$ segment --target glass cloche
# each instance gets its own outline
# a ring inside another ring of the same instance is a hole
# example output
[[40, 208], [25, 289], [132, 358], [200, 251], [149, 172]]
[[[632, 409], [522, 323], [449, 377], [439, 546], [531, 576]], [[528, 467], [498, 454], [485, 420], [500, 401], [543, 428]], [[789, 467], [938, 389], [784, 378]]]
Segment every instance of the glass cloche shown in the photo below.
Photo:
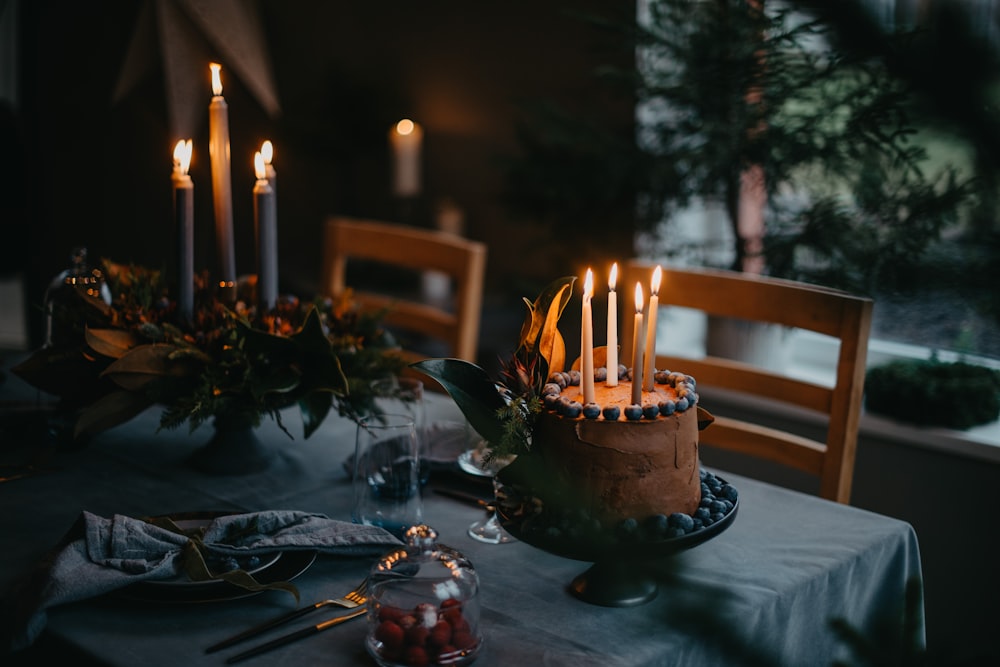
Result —
[[425, 525], [415, 525], [404, 534], [408, 545], [383, 557], [372, 567], [369, 582], [367, 649], [381, 667], [404, 667], [414, 665], [461, 665], [474, 661], [482, 645], [480, 630], [479, 580], [473, 566], [463, 555], [451, 548], [436, 543], [437, 532]]

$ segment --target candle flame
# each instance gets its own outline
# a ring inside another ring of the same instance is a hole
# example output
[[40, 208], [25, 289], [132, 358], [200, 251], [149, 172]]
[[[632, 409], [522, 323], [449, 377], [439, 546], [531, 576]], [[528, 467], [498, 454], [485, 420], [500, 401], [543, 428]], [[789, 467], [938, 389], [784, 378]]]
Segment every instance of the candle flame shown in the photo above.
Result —
[[174, 148], [173, 155], [173, 160], [175, 165], [182, 174], [187, 174], [189, 170], [192, 156], [192, 140], [179, 140]]
[[261, 144], [260, 154], [262, 155], [265, 165], [271, 165], [273, 158], [273, 146], [271, 140], [266, 140]]
[[651, 295], [657, 295], [660, 288], [662, 272], [661, 268], [658, 264], [654, 270], [653, 275], [651, 281]]
[[210, 63], [210, 67], [212, 79], [212, 88], [214, 96], [222, 96], [222, 87], [220, 71], [221, 71], [221, 65], [217, 63]]
[[404, 119], [399, 121], [396, 125], [396, 130], [398, 134], [406, 136], [414, 132], [415, 128], [415, 124], [412, 120], [408, 119]]
[[584, 299], [590, 300], [593, 295], [593, 285], [594, 281], [592, 269], [588, 268], [585, 277], [583, 288], [583, 295]]
[[266, 175], [265, 162], [262, 153], [259, 151], [254, 153], [254, 165], [256, 177], [259, 180], [266, 180]]
[[641, 283], [637, 282], [635, 292], [635, 308], [637, 314], [642, 312], [644, 307], [643, 298], [643, 293]]
[[608, 283], [610, 291], [615, 291], [617, 278], [618, 268], [617, 261], [612, 266], [609, 276]]

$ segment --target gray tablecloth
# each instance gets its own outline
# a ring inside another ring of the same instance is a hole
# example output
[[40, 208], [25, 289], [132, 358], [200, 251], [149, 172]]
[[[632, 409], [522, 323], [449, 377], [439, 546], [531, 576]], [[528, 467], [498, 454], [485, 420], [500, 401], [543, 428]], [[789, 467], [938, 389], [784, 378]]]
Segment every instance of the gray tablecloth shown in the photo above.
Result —
[[[822, 665], [850, 655], [830, 624], [840, 618], [865, 636], [885, 642], [884, 621], [897, 622], [907, 581], [921, 576], [917, 539], [909, 524], [718, 471], [740, 490], [740, 510], [733, 525], [718, 537], [676, 557], [634, 562], [660, 581], [659, 595], [647, 604], [625, 609], [581, 603], [566, 588], [589, 564], [555, 556], [525, 544], [486, 545], [468, 538], [466, 529], [483, 511], [427, 490], [424, 496], [425, 521], [439, 530], [440, 540], [466, 553], [480, 575], [485, 647], [476, 665], [696, 665], [743, 664]], [[60, 452], [55, 461], [59, 470], [0, 486], [0, 577], [5, 588], [55, 544], [83, 509], [99, 514], [153, 515], [196, 510], [256, 511], [284, 507], [349, 520], [351, 492], [341, 463], [353, 451], [354, 425], [332, 418], [309, 440], [290, 439], [270, 422], [260, 429], [263, 438], [281, 451], [265, 472], [241, 476], [208, 475], [193, 470], [184, 462], [211, 433], [157, 433], [155, 411], [105, 434], [83, 450]], [[140, 603], [112, 596], [52, 608], [47, 635], [111, 665], [220, 665], [226, 653], [205, 656], [204, 647], [295, 605], [287, 595], [268, 591], [251, 598], [192, 604]], [[373, 665], [363, 648], [364, 622], [353, 622], [258, 658], [246, 664], [335, 664]], [[366, 572], [372, 559], [321, 557], [295, 581], [305, 602], [348, 591]], [[444, 396], [430, 398], [429, 420], [459, 416]], [[284, 423], [296, 434], [295, 414], [288, 414]]]

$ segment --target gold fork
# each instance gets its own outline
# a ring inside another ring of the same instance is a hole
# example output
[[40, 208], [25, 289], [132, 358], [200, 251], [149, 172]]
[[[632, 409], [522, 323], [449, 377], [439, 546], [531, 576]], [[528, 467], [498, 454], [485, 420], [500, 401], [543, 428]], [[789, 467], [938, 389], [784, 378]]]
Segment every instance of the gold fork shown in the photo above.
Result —
[[317, 610], [329, 606], [338, 606], [350, 609], [366, 604], [368, 581], [366, 577], [358, 586], [341, 597], [322, 600], [264, 622], [208, 647], [204, 652], [211, 653], [229, 647]]

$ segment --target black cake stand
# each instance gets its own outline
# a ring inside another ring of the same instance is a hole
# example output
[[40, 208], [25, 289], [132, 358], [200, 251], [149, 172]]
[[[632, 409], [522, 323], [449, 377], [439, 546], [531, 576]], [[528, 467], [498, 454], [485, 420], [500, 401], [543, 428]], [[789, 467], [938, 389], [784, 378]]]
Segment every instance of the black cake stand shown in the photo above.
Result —
[[597, 605], [613, 607], [627, 607], [641, 605], [657, 597], [658, 585], [641, 564], [655, 558], [665, 558], [699, 545], [719, 535], [734, 522], [739, 506], [738, 496], [732, 507], [721, 519], [709, 525], [678, 536], [652, 540], [607, 538], [603, 539], [575, 538], [564, 532], [540, 529], [525, 520], [525, 515], [514, 511], [512, 507], [498, 502], [497, 513], [505, 529], [516, 538], [534, 547], [564, 558], [593, 563], [591, 567], [573, 579], [569, 587], [573, 595], [586, 602]]

